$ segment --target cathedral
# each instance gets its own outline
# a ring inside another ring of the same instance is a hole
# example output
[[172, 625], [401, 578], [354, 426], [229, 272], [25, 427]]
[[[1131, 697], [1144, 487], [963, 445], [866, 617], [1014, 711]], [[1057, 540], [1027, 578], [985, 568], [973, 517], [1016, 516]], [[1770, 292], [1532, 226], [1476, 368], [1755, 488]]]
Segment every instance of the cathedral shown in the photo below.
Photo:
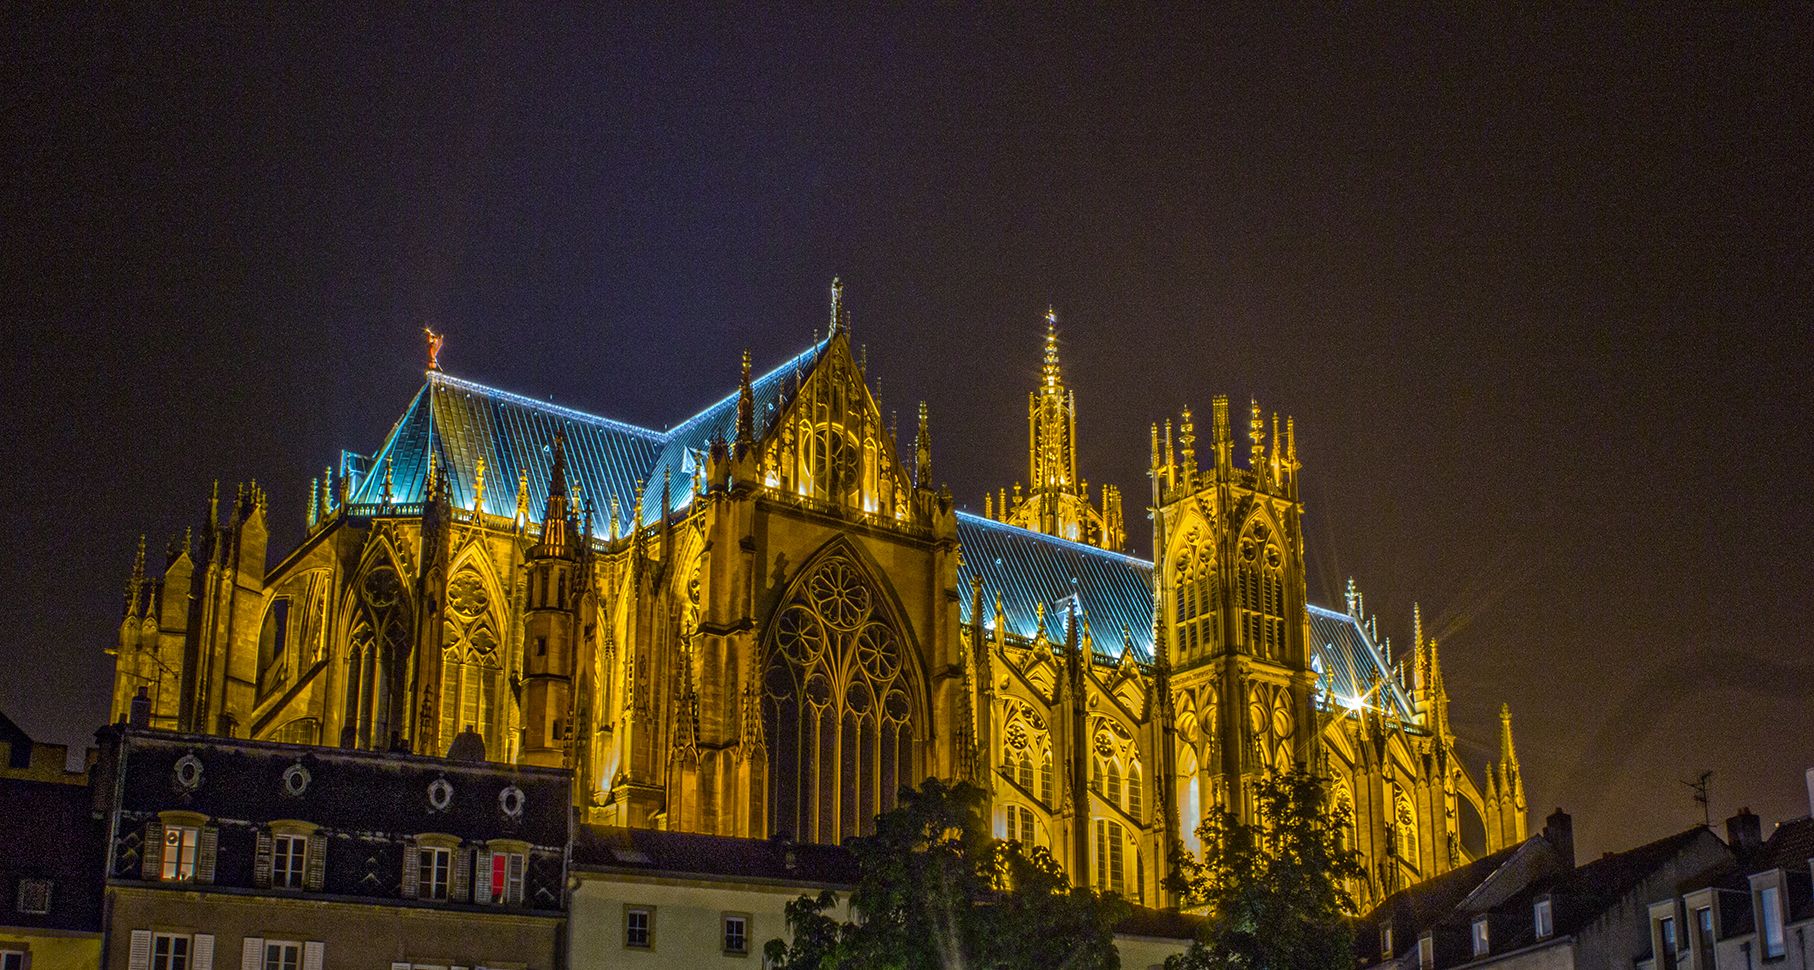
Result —
[[1048, 312], [1042, 373], [1029, 395], [1027, 480], [984, 497], [982, 516], [961, 511], [934, 475], [932, 429], [923, 403], [910, 442], [885, 421], [852, 342], [841, 286], [832, 283], [829, 328], [803, 352], [757, 375], [746, 352], [735, 391], [667, 431], [651, 430], [466, 381], [442, 371], [432, 331], [426, 377], [375, 451], [342, 453], [310, 488], [305, 538], [270, 561], [266, 495], [253, 483], [211, 498], [205, 523], [169, 543], [161, 576], [148, 575], [141, 541], [118, 637], [112, 718], [149, 703], [152, 727], [303, 744], [400, 751], [571, 769], [582, 822], [831, 844], [865, 832], [905, 787], [932, 776], [982, 786], [997, 835], [1047, 847], [1075, 879], [1156, 907], [1175, 903], [1163, 885], [1173, 850], [1199, 851], [1195, 827], [1215, 805], [1249, 814], [1256, 780], [1305, 766], [1326, 776], [1368, 873], [1353, 889], [1360, 905], [1526, 838], [1526, 802], [1508, 714], [1502, 710], [1498, 757], [1478, 783], [1458, 755], [1437, 647], [1414, 614], [1409, 650], [1395, 656], [1353, 587], [1334, 609], [1308, 602], [1295, 424], [1213, 398], [1203, 438], [1190, 410], [1151, 429], [1152, 561], [1128, 555], [1121, 493], [1079, 478], [1075, 394], [1064, 381], [1053, 316]]

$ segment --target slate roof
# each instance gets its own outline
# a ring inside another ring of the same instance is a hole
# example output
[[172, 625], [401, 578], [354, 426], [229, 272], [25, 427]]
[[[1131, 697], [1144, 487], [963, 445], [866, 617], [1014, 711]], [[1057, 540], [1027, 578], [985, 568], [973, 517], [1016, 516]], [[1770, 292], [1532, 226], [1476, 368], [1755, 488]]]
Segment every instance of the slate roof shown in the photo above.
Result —
[[1364, 964], [1381, 960], [1379, 928], [1389, 922], [1393, 927], [1395, 957], [1415, 947], [1418, 933], [1440, 922], [1499, 869], [1525, 843], [1520, 843], [1485, 856], [1419, 883], [1393, 893], [1356, 921], [1355, 946]]
[[1081, 620], [1089, 628], [1096, 653], [1118, 659], [1126, 630], [1137, 660], [1149, 663], [1152, 658], [1152, 564], [1147, 561], [961, 512], [956, 518], [963, 564], [959, 568], [960, 612], [964, 622], [970, 622], [970, 581], [980, 576], [984, 592], [984, 624], [993, 629], [994, 595], [1001, 595], [1008, 634], [1032, 639], [1038, 632], [1037, 608], [1044, 605], [1048, 639], [1062, 643], [1066, 605], [1075, 595]]
[[587, 824], [576, 827], [570, 863], [576, 871], [629, 872], [723, 880], [774, 882], [844, 889], [855, 885], [860, 872], [855, 857], [842, 847], [765, 839], [740, 838]]
[[[105, 828], [93, 809], [94, 792], [87, 786], [0, 778], [0, 804], [7, 807], [0, 815], [0, 844], [8, 848], [0, 857], [0, 926], [91, 932], [101, 931]], [[20, 879], [48, 879], [52, 882], [49, 914], [21, 914], [16, 907]]]

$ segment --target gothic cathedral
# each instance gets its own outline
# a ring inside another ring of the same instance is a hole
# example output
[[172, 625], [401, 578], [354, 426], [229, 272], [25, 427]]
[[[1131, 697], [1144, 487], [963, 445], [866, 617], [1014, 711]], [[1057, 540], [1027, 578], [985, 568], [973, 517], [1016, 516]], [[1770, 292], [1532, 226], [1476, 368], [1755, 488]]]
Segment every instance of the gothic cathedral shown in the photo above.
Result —
[[1410, 652], [1395, 658], [1353, 588], [1339, 610], [1307, 603], [1295, 426], [1252, 406], [1240, 449], [1226, 397], [1215, 397], [1201, 464], [1193, 414], [1151, 429], [1153, 562], [1126, 555], [1121, 493], [1106, 485], [1094, 497], [1078, 473], [1075, 394], [1064, 384], [1053, 315], [1048, 312], [1043, 371], [1029, 401], [1028, 482], [986, 497], [982, 516], [961, 512], [933, 475], [931, 431], [924, 404], [910, 444], [897, 438], [853, 353], [841, 287], [834, 281], [828, 335], [760, 377], [745, 354], [737, 391], [662, 433], [460, 380], [441, 371], [433, 333], [427, 378], [374, 454], [344, 452], [311, 487], [305, 538], [269, 566], [265, 493], [251, 484], [170, 545], [161, 577], [147, 576], [141, 542], [117, 645], [112, 718], [146, 704], [154, 728], [572, 768], [584, 821], [833, 843], [864, 832], [903, 788], [932, 775], [983, 786], [997, 835], [1047, 846], [1076, 879], [1161, 907], [1171, 846], [1197, 851], [1195, 828], [1212, 805], [1249, 811], [1255, 779], [1300, 765], [1323, 772], [1351, 820], [1350, 839], [1367, 861], [1361, 904], [1525, 838], [1526, 803], [1507, 712], [1483, 790], [1457, 756], [1437, 647], [1414, 616]]

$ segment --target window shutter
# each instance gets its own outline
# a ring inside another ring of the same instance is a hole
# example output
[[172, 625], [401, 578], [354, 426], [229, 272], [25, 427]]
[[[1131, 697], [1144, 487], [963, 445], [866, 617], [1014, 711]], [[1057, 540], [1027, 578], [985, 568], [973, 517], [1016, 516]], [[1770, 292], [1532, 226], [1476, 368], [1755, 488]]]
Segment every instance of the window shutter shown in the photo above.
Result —
[[325, 945], [323, 941], [306, 941], [303, 945], [302, 970], [323, 970]]
[[264, 953], [264, 939], [255, 937], [244, 937], [242, 943], [242, 963], [241, 970], [262, 970]]
[[320, 891], [324, 887], [325, 869], [326, 837], [318, 831], [307, 836], [305, 848], [305, 889], [312, 891]]
[[148, 930], [132, 930], [130, 936], [129, 963], [129, 970], [149, 970], [152, 944], [152, 932]]
[[520, 853], [512, 853], [507, 856], [506, 905], [521, 905], [524, 887], [526, 856]]
[[200, 828], [198, 843], [198, 856], [196, 882], [204, 884], [212, 884], [215, 876], [219, 836], [219, 829], [212, 822]]
[[193, 937], [191, 970], [212, 970], [215, 938], [210, 934], [195, 934]]
[[419, 861], [415, 839], [405, 839], [404, 846], [400, 892], [403, 898], [418, 898]]
[[454, 851], [452, 879], [449, 895], [451, 901], [466, 901], [471, 898], [472, 849], [459, 848]]
[[273, 866], [274, 842], [272, 834], [266, 828], [257, 831], [253, 877], [255, 888], [267, 888], [271, 886]]
[[[146, 823], [141, 848], [142, 878], [146, 881], [158, 881], [161, 877], [164, 833], [162, 821], [153, 820]], [[147, 951], [147, 962], [150, 957]]]
[[390, 965], [390, 970], [411, 970], [411, 964], [407, 962], [392, 962]]
[[475, 883], [473, 891], [473, 901], [477, 903], [491, 903], [492, 869], [493, 856], [488, 849], [481, 848], [478, 852]]

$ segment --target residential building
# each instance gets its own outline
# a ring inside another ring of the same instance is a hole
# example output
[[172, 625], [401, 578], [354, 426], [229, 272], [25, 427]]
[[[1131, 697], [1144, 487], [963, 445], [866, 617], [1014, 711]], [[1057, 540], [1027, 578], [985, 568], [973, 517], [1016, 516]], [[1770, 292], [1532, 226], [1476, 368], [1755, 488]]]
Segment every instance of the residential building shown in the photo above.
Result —
[[0, 844], [7, 848], [0, 860], [0, 970], [92, 970], [99, 965], [102, 946], [102, 846], [105, 838], [84, 773], [65, 770], [66, 748], [34, 742], [8, 718], [0, 716], [0, 822]]
[[560, 770], [459, 759], [477, 743], [455, 741], [453, 759], [242, 740], [122, 727], [104, 728], [94, 794], [105, 820], [106, 938], [100, 965], [108, 970], [213, 970], [217, 963], [252, 970], [442, 970], [471, 967], [554, 970], [562, 965], [570, 811], [570, 775]]

